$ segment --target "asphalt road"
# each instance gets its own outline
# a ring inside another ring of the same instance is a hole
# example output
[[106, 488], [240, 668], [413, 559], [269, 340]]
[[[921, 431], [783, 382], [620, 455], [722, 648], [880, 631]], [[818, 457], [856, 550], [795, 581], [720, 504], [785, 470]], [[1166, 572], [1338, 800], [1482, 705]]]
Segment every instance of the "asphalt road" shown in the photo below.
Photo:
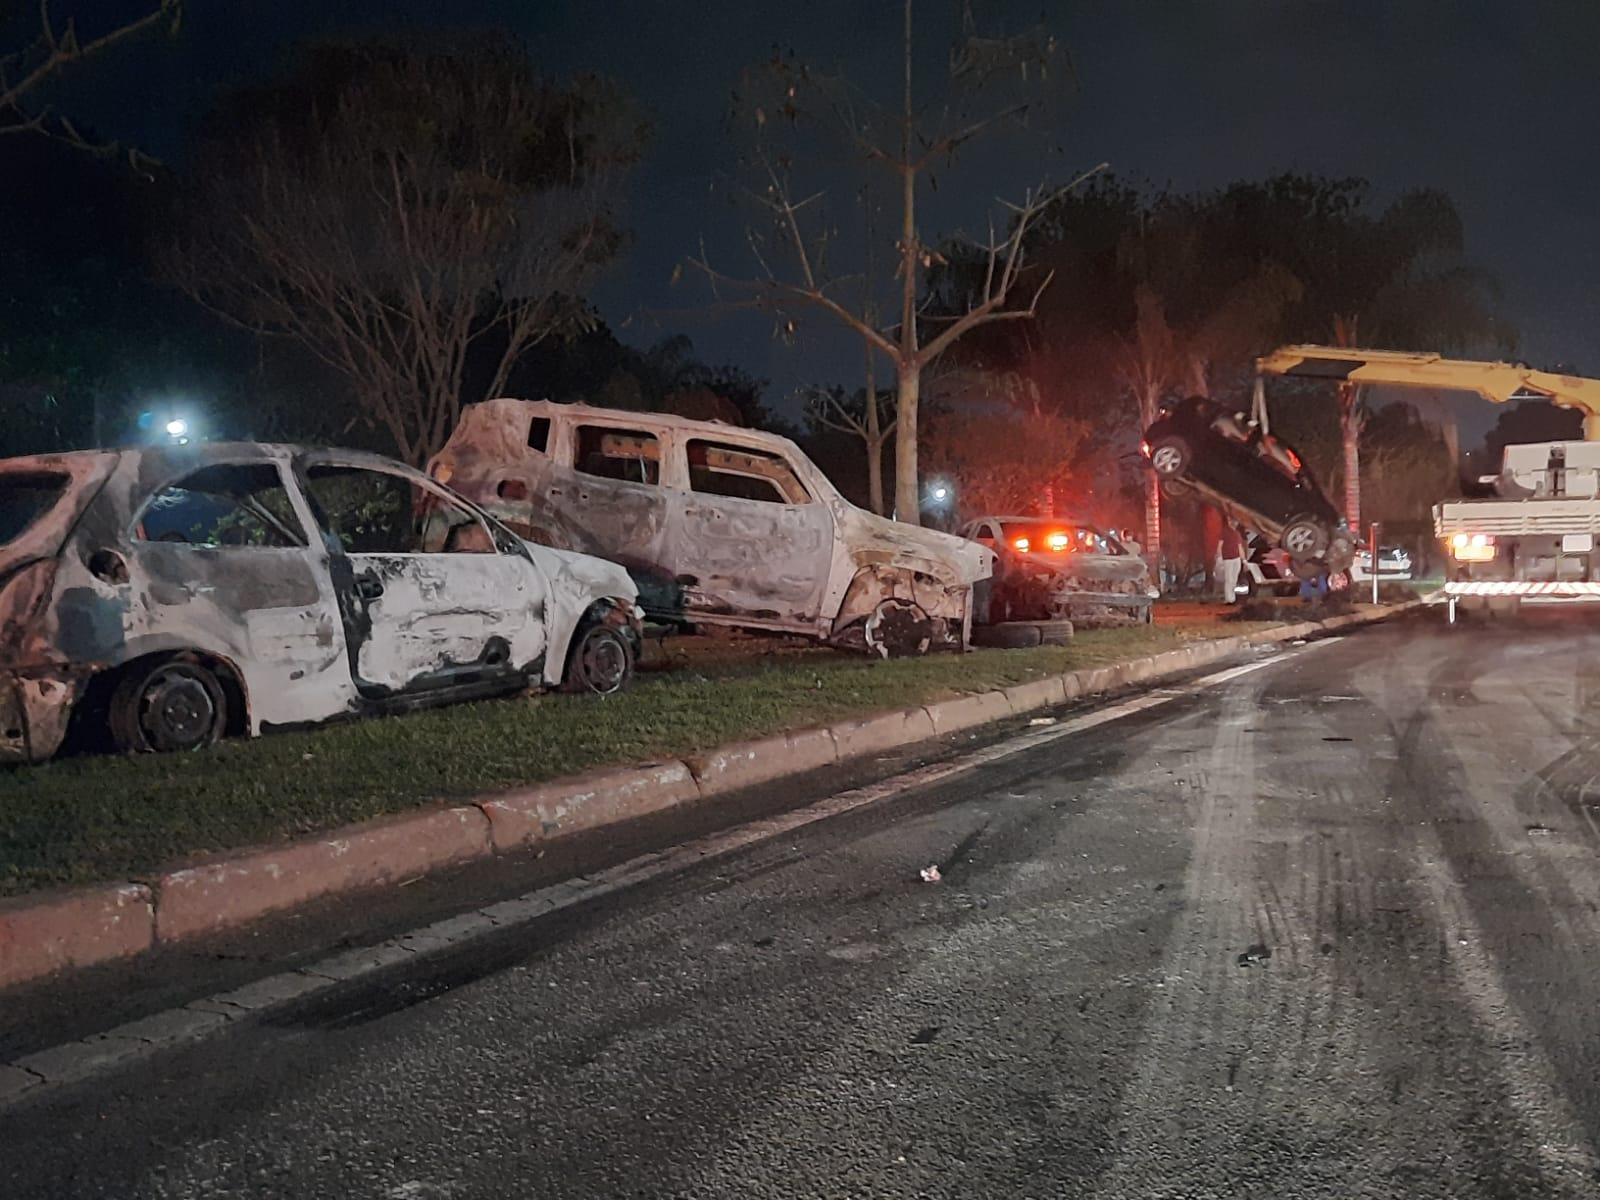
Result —
[[1510, 628], [1444, 630], [1436, 614], [1306, 649], [1208, 691], [983, 768], [976, 775], [802, 830], [470, 948], [427, 969], [349, 988], [107, 1078], [0, 1113], [0, 1195], [7, 1197], [979, 1197], [1600, 1197], [1600, 623], [1567, 617]]

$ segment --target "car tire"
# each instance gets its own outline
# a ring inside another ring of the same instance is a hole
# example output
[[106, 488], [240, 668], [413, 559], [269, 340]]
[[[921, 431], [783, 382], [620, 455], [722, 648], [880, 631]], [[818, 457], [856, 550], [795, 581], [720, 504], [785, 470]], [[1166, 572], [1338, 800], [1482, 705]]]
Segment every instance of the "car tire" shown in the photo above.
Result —
[[1183, 475], [1191, 458], [1189, 446], [1184, 439], [1175, 436], [1161, 439], [1150, 448], [1150, 464], [1157, 474], [1166, 480]]
[[193, 659], [176, 656], [138, 662], [125, 671], [112, 691], [108, 714], [108, 725], [114, 747], [123, 753], [183, 752], [207, 748], [218, 742], [227, 728], [228, 712], [226, 691], [214, 672]]
[[1163, 478], [1160, 482], [1160, 489], [1163, 495], [1170, 499], [1183, 499], [1193, 495], [1193, 488], [1184, 481], [1177, 479]]
[[569, 650], [562, 690], [570, 692], [609, 695], [620, 691], [632, 677], [637, 657], [632, 638], [621, 628], [600, 622], [591, 622], [579, 629]]
[[1280, 547], [1295, 560], [1319, 559], [1328, 548], [1328, 535], [1320, 523], [1314, 518], [1301, 516], [1293, 518], [1285, 525], [1279, 540]]
[[1073, 636], [1073, 624], [1066, 620], [1005, 622], [973, 628], [971, 640], [974, 645], [989, 648], [1029, 648], [1045, 645], [1069, 645]]

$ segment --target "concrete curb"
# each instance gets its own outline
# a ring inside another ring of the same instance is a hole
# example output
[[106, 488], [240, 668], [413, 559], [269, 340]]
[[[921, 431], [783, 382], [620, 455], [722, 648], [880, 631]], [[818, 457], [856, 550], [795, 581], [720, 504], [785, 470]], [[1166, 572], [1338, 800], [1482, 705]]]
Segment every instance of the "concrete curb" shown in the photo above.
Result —
[[208, 862], [163, 872], [151, 881], [106, 884], [0, 902], [0, 989], [62, 971], [135, 956], [156, 947], [241, 924], [317, 899], [357, 892], [455, 865], [518, 850], [532, 843], [591, 830], [829, 765], [860, 759], [1206, 665], [1248, 648], [1376, 622], [1421, 606], [1421, 600], [1373, 613], [1355, 613], [1194, 644], [1135, 660], [1079, 670], [1006, 688], [709, 750], [688, 759], [604, 770], [481, 798], [468, 804], [382, 819], [293, 843], [226, 854]]

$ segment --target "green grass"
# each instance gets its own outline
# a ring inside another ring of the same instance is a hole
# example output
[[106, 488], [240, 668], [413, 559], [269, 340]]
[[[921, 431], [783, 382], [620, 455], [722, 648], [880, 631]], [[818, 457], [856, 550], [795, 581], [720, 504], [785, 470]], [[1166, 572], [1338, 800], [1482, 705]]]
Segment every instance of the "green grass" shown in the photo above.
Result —
[[83, 757], [0, 772], [0, 895], [15, 895], [49, 886], [136, 877], [183, 858], [325, 830], [355, 821], [538, 782], [589, 769], [688, 754], [730, 742], [999, 687], [1169, 649], [1187, 639], [1224, 637], [1263, 627], [1259, 624], [1206, 622], [1082, 632], [1069, 647], [979, 652], [883, 662], [819, 651], [782, 656], [757, 654], [643, 674], [634, 687], [610, 699], [559, 695], [488, 702], [221, 745], [211, 751], [187, 756]]

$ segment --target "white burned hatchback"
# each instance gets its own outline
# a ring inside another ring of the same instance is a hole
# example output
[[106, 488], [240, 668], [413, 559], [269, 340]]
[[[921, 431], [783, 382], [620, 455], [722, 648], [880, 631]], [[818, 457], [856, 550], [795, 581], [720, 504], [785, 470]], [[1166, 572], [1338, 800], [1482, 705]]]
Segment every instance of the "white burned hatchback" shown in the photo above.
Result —
[[0, 761], [38, 762], [56, 753], [71, 732], [105, 736], [123, 751], [185, 750], [206, 746], [225, 736], [447, 703], [551, 685], [610, 693], [628, 681], [636, 658], [642, 616], [633, 582], [616, 564], [520, 539], [475, 505], [401, 463], [352, 451], [241, 443], [80, 452], [0, 461]]

